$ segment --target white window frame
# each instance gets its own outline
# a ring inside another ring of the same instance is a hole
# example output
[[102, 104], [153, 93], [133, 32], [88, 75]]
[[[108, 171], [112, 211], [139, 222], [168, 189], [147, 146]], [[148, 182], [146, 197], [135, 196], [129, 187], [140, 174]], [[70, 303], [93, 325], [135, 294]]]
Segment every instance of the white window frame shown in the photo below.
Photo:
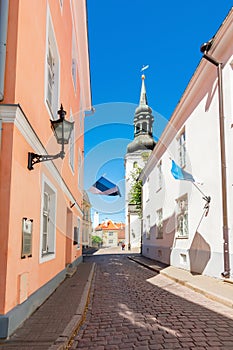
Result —
[[162, 239], [163, 237], [163, 209], [161, 208], [156, 211], [156, 238], [158, 239]]
[[184, 128], [180, 133], [177, 139], [178, 145], [178, 152], [179, 164], [181, 168], [184, 168], [186, 165], [186, 132]]
[[[40, 240], [39, 259], [41, 263], [50, 260], [54, 259], [56, 254], [56, 213], [57, 197], [57, 193], [56, 189], [47, 178], [43, 174], [42, 179], [41, 204], [41, 219]], [[47, 232], [44, 232], [44, 218], [47, 217]], [[49, 199], [48, 200], [48, 205], [49, 206], [45, 207], [45, 198]], [[45, 237], [46, 235], [46, 248], [45, 245]]]
[[81, 152], [79, 147], [78, 152], [78, 188], [81, 189], [82, 189], [83, 173], [82, 174], [83, 169], [82, 164], [82, 157]]
[[[74, 127], [71, 132], [71, 134], [69, 142], [69, 163], [72, 171], [74, 174], [74, 168], [75, 152], [75, 127]], [[73, 122], [72, 109], [70, 112], [70, 122]]]
[[150, 237], [150, 215], [147, 215], [146, 222], [146, 239], [148, 239], [149, 241]]
[[57, 113], [59, 106], [60, 77], [60, 60], [59, 53], [52, 21], [49, 8], [48, 6], [47, 15], [47, 21], [46, 40], [46, 44], [45, 67], [45, 84], [44, 88], [45, 94], [45, 104], [52, 119], [57, 119]]
[[149, 177], [148, 177], [145, 182], [144, 187], [145, 198], [145, 202], [148, 202], [149, 200]]
[[186, 193], [185, 195], [181, 197], [176, 200], [177, 204], [177, 212], [176, 219], [177, 223], [176, 228], [176, 237], [181, 238], [188, 238], [189, 233], [188, 226], [188, 196]]
[[77, 246], [77, 249], [80, 249], [80, 244], [81, 228], [81, 221], [79, 217], [77, 219], [77, 227], [76, 225], [77, 231], [77, 238], [76, 236], [77, 240], [76, 238], [77, 244], [76, 242]]
[[158, 182], [157, 191], [159, 191], [162, 187], [162, 160], [160, 160], [157, 166], [157, 184]]
[[72, 77], [74, 89], [75, 92], [77, 92], [78, 73], [78, 52], [76, 39], [75, 30], [73, 26], [72, 35], [72, 54], [71, 71]]

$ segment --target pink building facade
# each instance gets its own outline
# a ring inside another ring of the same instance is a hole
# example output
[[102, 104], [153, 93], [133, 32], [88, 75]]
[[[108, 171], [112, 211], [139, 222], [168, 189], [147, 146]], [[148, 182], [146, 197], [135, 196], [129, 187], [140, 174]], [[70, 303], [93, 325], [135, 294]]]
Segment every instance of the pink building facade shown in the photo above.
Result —
[[[0, 338], [7, 338], [57, 287], [65, 279], [67, 267], [76, 266], [82, 259], [82, 223], [84, 123], [85, 111], [91, 110], [91, 94], [89, 64], [86, 6], [85, 0], [74, 1], [50, 0], [35, 1], [19, 0], [11, 1], [0, 1], [0, 21], [1, 25], [0, 36], [0, 146], [0, 310]], [[69, 142], [65, 147], [65, 157], [35, 164], [32, 171], [28, 169], [28, 153], [32, 152], [39, 155], [53, 155], [60, 152], [61, 146], [57, 143], [51, 128], [50, 120], [56, 120], [61, 103], [66, 111], [65, 119], [75, 123]]]

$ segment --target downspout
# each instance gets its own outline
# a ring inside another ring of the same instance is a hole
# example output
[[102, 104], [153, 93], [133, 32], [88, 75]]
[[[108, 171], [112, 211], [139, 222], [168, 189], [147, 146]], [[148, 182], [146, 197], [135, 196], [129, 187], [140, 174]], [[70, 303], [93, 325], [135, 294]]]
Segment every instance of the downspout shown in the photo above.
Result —
[[226, 278], [230, 278], [230, 270], [229, 247], [229, 236], [228, 219], [227, 196], [227, 192], [226, 169], [226, 161], [225, 140], [224, 117], [223, 96], [222, 73], [222, 63], [219, 62], [207, 53], [210, 48], [212, 44], [212, 39], [209, 42], [202, 45], [201, 48], [201, 52], [203, 52], [203, 57], [217, 67], [218, 79], [218, 85], [219, 107], [219, 121], [220, 141], [221, 163], [221, 167], [222, 203], [222, 209], [223, 231], [223, 244], [224, 266], [224, 270], [221, 275]]
[[8, 16], [9, 0], [0, 0], [0, 101], [3, 101], [4, 97], [4, 87], [5, 73], [6, 53], [7, 30], [8, 24]]

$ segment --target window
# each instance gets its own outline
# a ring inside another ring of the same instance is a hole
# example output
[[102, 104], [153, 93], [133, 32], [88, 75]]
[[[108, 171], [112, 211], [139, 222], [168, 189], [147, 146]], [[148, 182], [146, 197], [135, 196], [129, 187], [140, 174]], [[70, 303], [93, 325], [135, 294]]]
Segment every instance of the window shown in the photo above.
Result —
[[[74, 129], [73, 127], [71, 134], [69, 144], [69, 162], [72, 170], [74, 173], [74, 152], [75, 140]], [[71, 112], [70, 121], [73, 122], [72, 111]]]
[[55, 249], [56, 227], [56, 192], [52, 185], [51, 185], [47, 179], [43, 179], [42, 184], [42, 199], [41, 222], [41, 232], [40, 255], [43, 259], [43, 257], [50, 256], [55, 254]]
[[187, 195], [185, 195], [177, 200], [177, 236], [180, 237], [188, 237], [188, 202]]
[[75, 31], [73, 28], [72, 41], [72, 57], [71, 68], [73, 83], [75, 92], [77, 89], [77, 47], [76, 40]]
[[83, 172], [82, 165], [82, 158], [80, 149], [79, 148], [78, 155], [78, 188], [80, 188], [81, 190], [82, 186], [82, 170]]
[[144, 186], [145, 200], [146, 202], [149, 201], [149, 178], [147, 178], [145, 183]]
[[162, 188], [162, 160], [161, 160], [158, 165], [157, 167], [158, 179], [157, 184], [158, 182], [158, 190]]
[[79, 218], [77, 220], [77, 226], [74, 227], [74, 235], [73, 244], [78, 246], [77, 247], [78, 249], [80, 246], [80, 234], [81, 222]]
[[21, 258], [30, 257], [32, 256], [32, 232], [33, 220], [31, 219], [23, 218], [22, 221], [22, 243]]
[[111, 244], [113, 244], [113, 240], [111, 239], [109, 239], [108, 243]]
[[150, 215], [147, 216], [146, 227], [146, 238], [149, 239], [150, 239]]
[[143, 132], [147, 132], [148, 130], [148, 124], [145, 122], [143, 122], [142, 125], [142, 130]]
[[178, 149], [179, 163], [180, 167], [185, 167], [186, 163], [186, 138], [185, 131], [184, 129], [180, 135], [179, 134], [178, 141]]
[[46, 192], [44, 192], [44, 196], [43, 213], [43, 227], [42, 246], [42, 254], [46, 254], [47, 253], [49, 248], [48, 247], [49, 226], [49, 209], [50, 203], [49, 205], [50, 199], [50, 195]]
[[46, 53], [45, 76], [45, 98], [46, 104], [49, 110], [49, 111], [53, 118], [57, 117], [57, 112], [59, 105], [58, 99], [59, 93], [59, 56], [52, 24], [51, 18], [48, 12], [47, 29], [47, 44]]
[[113, 236], [113, 232], [109, 232], [109, 236]]
[[157, 232], [157, 237], [158, 239], [162, 239], [163, 237], [163, 211], [164, 210], [161, 209], [157, 210], [156, 220]]
[[138, 124], [137, 123], [135, 132], [136, 134], [140, 132], [140, 128], [141, 128], [140, 124]]

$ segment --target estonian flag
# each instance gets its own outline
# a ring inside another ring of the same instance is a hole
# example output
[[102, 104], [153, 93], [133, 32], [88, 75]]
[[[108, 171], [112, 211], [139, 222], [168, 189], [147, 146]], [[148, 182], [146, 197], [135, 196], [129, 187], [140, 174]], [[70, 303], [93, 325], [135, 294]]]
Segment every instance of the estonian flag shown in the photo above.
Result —
[[102, 176], [90, 187], [89, 192], [93, 193], [94, 194], [104, 195], [111, 196], [117, 196], [117, 195], [121, 196], [118, 186], [108, 180]]
[[180, 180], [185, 180], [193, 182], [195, 182], [195, 181], [192, 175], [189, 173], [185, 171], [172, 160], [172, 165], [171, 172], [174, 178]]

